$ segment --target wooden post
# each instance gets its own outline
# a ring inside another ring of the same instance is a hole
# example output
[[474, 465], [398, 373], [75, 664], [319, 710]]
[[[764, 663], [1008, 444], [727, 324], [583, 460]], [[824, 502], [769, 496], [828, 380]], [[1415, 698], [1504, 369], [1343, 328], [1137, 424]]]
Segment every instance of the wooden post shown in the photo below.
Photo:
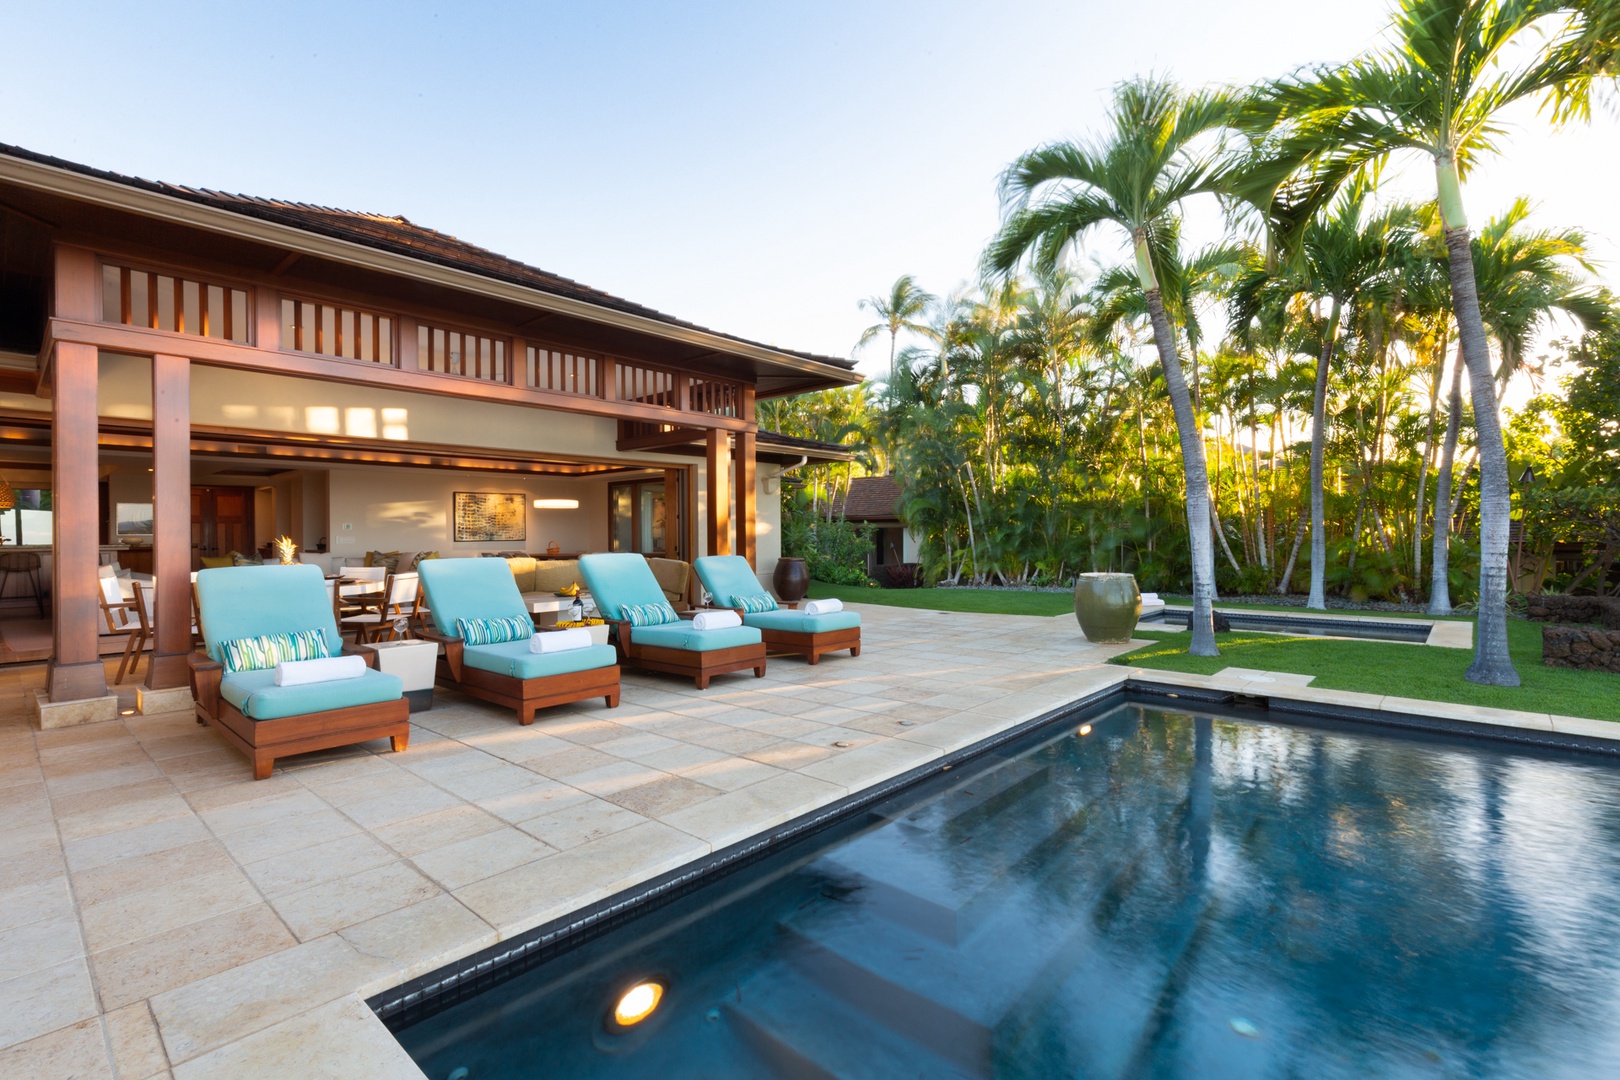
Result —
[[747, 560], [751, 567], [756, 567], [756, 526], [755, 483], [756, 469], [755, 432], [743, 431], [735, 434], [735, 450], [736, 460], [734, 469], [736, 517], [736, 552]]
[[682, 470], [675, 468], [665, 468], [664, 473], [665, 543], [667, 556], [672, 559], [690, 561], [688, 554], [685, 549], [685, 516], [680, 483]]
[[729, 436], [727, 432], [710, 428], [706, 434], [707, 510], [707, 555], [730, 555], [730, 493], [728, 485], [729, 459]]
[[144, 685], [151, 690], [180, 688], [188, 684], [187, 654], [191, 651], [190, 541], [191, 537], [191, 513], [189, 359], [178, 356], [157, 353], [152, 362], [154, 505], [154, 556], [156, 635]]
[[107, 697], [108, 689], [98, 647], [99, 600], [99, 465], [97, 400], [98, 350], [91, 345], [57, 343], [52, 370], [52, 483], [54, 544], [52, 566], [53, 657], [48, 675], [49, 692], [52, 703]]

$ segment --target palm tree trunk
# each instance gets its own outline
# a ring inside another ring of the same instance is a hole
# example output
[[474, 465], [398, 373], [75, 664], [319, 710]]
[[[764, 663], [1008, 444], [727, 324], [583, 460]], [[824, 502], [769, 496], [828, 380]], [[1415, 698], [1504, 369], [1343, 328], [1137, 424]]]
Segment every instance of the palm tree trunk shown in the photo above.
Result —
[[1447, 337], [1442, 333], [1440, 343], [1436, 351], [1433, 371], [1430, 381], [1430, 400], [1425, 441], [1417, 487], [1413, 525], [1413, 586], [1417, 588], [1422, 576], [1423, 563], [1422, 548], [1422, 537], [1426, 489], [1428, 474], [1434, 460], [1434, 443], [1437, 420], [1440, 382], [1442, 377]]
[[1295, 538], [1287, 561], [1277, 585], [1276, 590], [1279, 595], [1288, 595], [1292, 576], [1307, 528], [1307, 518], [1302, 514], [1299, 519]]
[[1432, 531], [1431, 580], [1429, 614], [1438, 616], [1451, 614], [1452, 610], [1449, 594], [1449, 537], [1453, 515], [1451, 492], [1456, 451], [1460, 433], [1462, 405], [1462, 383], [1464, 372], [1464, 356], [1460, 342], [1452, 372], [1452, 384], [1448, 401], [1448, 419], [1445, 439], [1441, 453], [1436, 484]]
[[[1145, 288], [1146, 301], [1177, 427], [1183, 458], [1193, 582], [1193, 609], [1190, 623], [1191, 635], [1189, 654], [1197, 656], [1219, 656], [1213, 629], [1214, 563], [1209, 496], [1209, 483], [1201, 434], [1198, 429], [1192, 401], [1175, 349], [1173, 334], [1158, 287]], [[1146, 261], [1145, 242], [1138, 240], [1139, 263]]]
[[1508, 540], [1511, 505], [1507, 462], [1497, 403], [1495, 379], [1478, 301], [1469, 230], [1465, 225], [1446, 229], [1453, 302], [1474, 405], [1480, 473], [1481, 565], [1474, 662], [1465, 674], [1469, 681], [1489, 685], [1518, 686], [1521, 682], [1512, 662], [1507, 638]]
[[1317, 367], [1313, 401], [1310, 474], [1311, 498], [1311, 582], [1307, 607], [1325, 611], [1325, 570], [1327, 558], [1325, 524], [1324, 463], [1325, 450], [1326, 398], [1329, 375], [1341, 312], [1339, 299], [1335, 298], [1332, 303], [1330, 317]]

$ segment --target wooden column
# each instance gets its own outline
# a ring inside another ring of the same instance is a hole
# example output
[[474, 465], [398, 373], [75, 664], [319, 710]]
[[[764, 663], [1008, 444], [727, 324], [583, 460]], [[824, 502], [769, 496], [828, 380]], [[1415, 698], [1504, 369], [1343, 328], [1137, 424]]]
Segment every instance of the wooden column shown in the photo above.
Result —
[[56, 702], [106, 697], [108, 690], [98, 648], [99, 547], [98, 350], [93, 346], [57, 343], [51, 368], [53, 401], [52, 456], [53, 540], [52, 578], [53, 656], [48, 676], [50, 700]]
[[685, 549], [685, 516], [680, 483], [682, 469], [668, 467], [664, 472], [665, 543], [668, 557], [677, 560], [690, 561], [690, 555]]
[[718, 429], [709, 429], [706, 434], [707, 512], [707, 555], [730, 555], [730, 494], [728, 483], [730, 447], [728, 433]]
[[755, 491], [756, 467], [755, 432], [745, 431], [735, 435], [735, 457], [736, 553], [745, 558], [751, 566], [756, 568], [756, 506]]
[[180, 356], [155, 354], [152, 364], [154, 513], [154, 557], [156, 636], [147, 670], [146, 687], [154, 690], [184, 687], [188, 684], [187, 655], [191, 650], [190, 546], [191, 514], [189, 359]]

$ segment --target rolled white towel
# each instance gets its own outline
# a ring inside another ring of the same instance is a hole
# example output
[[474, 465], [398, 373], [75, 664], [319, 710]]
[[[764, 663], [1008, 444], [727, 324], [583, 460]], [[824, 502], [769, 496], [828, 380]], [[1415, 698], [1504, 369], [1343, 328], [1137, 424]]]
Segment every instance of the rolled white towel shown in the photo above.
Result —
[[803, 613], [809, 615], [816, 615], [837, 612], [843, 610], [843, 606], [841, 600], [834, 598], [812, 600], [805, 603], [802, 608]]
[[1144, 592], [1139, 595], [1141, 600], [1144, 604], [1159, 603], [1159, 595], [1155, 592]]
[[537, 633], [530, 638], [530, 652], [544, 654], [587, 648], [594, 644], [589, 631], [584, 628], [577, 627]]
[[292, 686], [360, 678], [366, 673], [367, 665], [363, 657], [355, 655], [338, 656], [296, 661], [284, 661], [277, 664], [274, 679], [276, 686]]
[[699, 631], [714, 630], [742, 626], [742, 619], [735, 611], [727, 609], [720, 610], [708, 610], [697, 612], [692, 621], [692, 629]]

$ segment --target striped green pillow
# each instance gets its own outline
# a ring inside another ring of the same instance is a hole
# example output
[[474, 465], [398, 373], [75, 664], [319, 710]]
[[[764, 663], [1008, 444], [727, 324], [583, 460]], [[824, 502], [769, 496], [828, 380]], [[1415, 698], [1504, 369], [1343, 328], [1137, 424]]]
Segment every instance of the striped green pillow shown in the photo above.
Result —
[[745, 614], [752, 613], [762, 613], [777, 610], [778, 605], [774, 598], [767, 593], [747, 595], [736, 595], [732, 597], [733, 605], [741, 609]]
[[220, 646], [220, 659], [226, 673], [273, 669], [281, 662], [324, 658], [330, 655], [326, 638], [321, 629], [237, 639], [223, 642]]
[[664, 625], [680, 621], [679, 617], [668, 603], [662, 602], [638, 605], [620, 605], [620, 618], [630, 622], [633, 627]]
[[457, 631], [465, 645], [482, 645], [529, 639], [535, 632], [532, 619], [516, 616], [493, 619], [456, 619]]

